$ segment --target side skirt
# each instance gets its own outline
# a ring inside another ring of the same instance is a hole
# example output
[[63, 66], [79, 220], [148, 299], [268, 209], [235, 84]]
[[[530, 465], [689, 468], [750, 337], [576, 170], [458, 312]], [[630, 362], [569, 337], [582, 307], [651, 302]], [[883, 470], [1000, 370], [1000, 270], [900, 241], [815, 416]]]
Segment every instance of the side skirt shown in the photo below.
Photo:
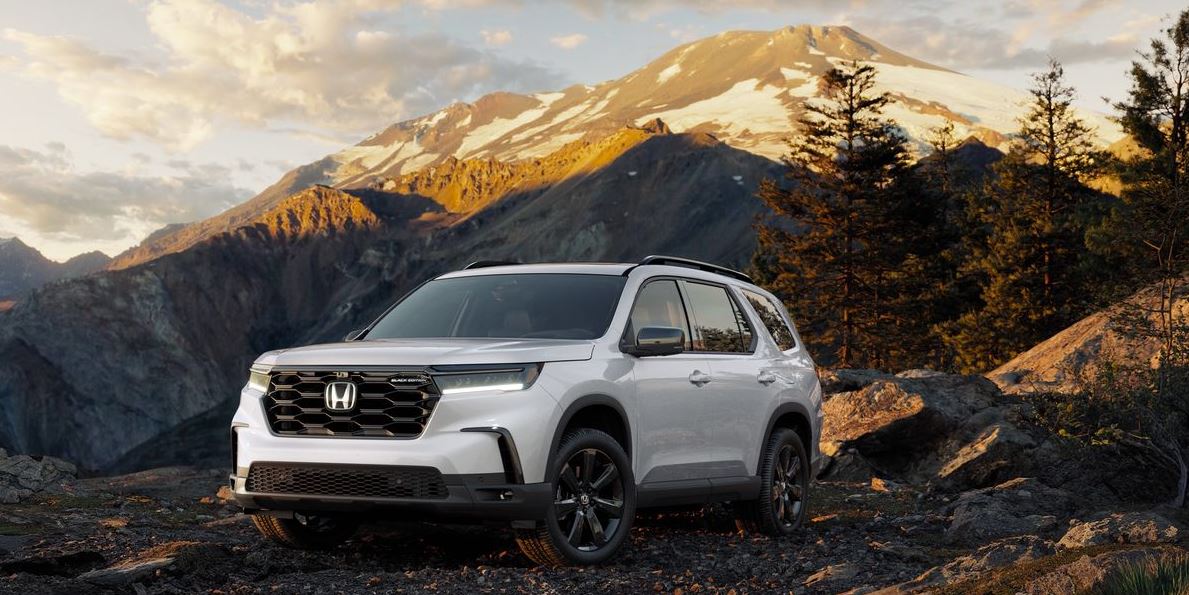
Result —
[[637, 489], [637, 508], [663, 507], [731, 501], [753, 500], [759, 497], [761, 479], [757, 476], [719, 478], [653, 482], [639, 485]]

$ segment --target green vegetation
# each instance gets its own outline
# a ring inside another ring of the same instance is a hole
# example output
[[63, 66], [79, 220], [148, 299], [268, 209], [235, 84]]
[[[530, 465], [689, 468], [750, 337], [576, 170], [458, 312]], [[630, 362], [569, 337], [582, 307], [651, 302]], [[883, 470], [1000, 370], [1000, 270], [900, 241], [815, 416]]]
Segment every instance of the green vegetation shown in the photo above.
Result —
[[1091, 592], [1091, 595], [1189, 595], [1189, 558], [1165, 558], [1146, 563], [1125, 565], [1109, 578], [1102, 587]]

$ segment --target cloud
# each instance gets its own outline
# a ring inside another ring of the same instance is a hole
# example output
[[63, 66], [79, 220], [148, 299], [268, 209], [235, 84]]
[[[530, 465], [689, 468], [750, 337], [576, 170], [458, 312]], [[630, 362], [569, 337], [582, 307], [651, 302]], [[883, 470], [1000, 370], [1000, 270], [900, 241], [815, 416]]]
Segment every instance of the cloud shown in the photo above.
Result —
[[[397, 10], [402, 3], [389, 0], [343, 0], [289, 4], [270, 4], [260, 17], [211, 0], [154, 0], [146, 5], [146, 25], [164, 54], [149, 59], [104, 52], [76, 38], [40, 35], [6, 28], [2, 36], [22, 49], [20, 72], [55, 83], [61, 96], [82, 109], [91, 123], [104, 134], [118, 139], [147, 138], [175, 150], [188, 150], [207, 138], [221, 124], [269, 128], [296, 127], [327, 136], [359, 137], [391, 122], [425, 113], [451, 100], [500, 89], [537, 90], [562, 83], [559, 75], [537, 64], [508, 60], [467, 46], [441, 34], [378, 30], [373, 28], [384, 19], [376, 14]], [[428, 10], [475, 4], [478, 0], [423, 0], [418, 3]]]
[[513, 37], [512, 33], [507, 30], [498, 30], [490, 31], [485, 29], [480, 32], [485, 44], [492, 47], [504, 46], [512, 41]]
[[549, 42], [560, 48], [568, 50], [576, 48], [586, 42], [588, 38], [585, 34], [577, 33], [568, 35], [552, 37]]
[[231, 170], [218, 164], [171, 163], [178, 171], [177, 175], [145, 176], [123, 173], [78, 171], [67, 148], [59, 143], [50, 143], [43, 151], [0, 145], [0, 224], [10, 230], [16, 229], [35, 245], [39, 239], [61, 247], [75, 245], [78, 253], [97, 245], [109, 248], [130, 246], [153, 230], [170, 223], [194, 221], [213, 215], [245, 200], [252, 192], [223, 183]]
[[859, 31], [904, 54], [943, 66], [956, 69], [991, 69], [1044, 68], [1051, 56], [1066, 64], [1073, 64], [1117, 60], [1123, 60], [1133, 55], [1139, 40], [1133, 35], [1125, 33], [1101, 40], [1072, 39], [1064, 37], [1053, 38], [1045, 47], [1024, 47], [1023, 35], [1018, 30], [1010, 33], [1001, 29], [967, 21], [947, 21], [935, 16], [922, 16], [897, 20], [882, 20], [864, 16], [853, 17], [853, 26]]

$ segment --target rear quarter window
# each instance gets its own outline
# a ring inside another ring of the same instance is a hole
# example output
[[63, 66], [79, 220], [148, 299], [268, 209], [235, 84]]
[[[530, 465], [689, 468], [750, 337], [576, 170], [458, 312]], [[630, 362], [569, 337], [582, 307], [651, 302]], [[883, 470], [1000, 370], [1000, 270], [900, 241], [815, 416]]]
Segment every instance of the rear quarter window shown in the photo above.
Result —
[[780, 306], [770, 298], [748, 290], [743, 290], [742, 293], [759, 316], [762, 323], [769, 332], [781, 350], [786, 351], [796, 346], [795, 336], [788, 324]]

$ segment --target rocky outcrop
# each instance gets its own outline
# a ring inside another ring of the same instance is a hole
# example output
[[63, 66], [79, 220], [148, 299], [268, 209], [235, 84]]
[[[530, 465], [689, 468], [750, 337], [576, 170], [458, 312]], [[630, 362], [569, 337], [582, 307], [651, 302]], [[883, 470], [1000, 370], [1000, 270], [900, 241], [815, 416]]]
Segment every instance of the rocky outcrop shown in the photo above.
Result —
[[16, 504], [35, 494], [60, 492], [63, 485], [74, 479], [77, 473], [76, 467], [71, 463], [52, 457], [33, 457], [26, 455], [8, 456], [4, 450], [0, 448], [0, 504]]
[[1051, 534], [1059, 528], [1068, 517], [1077, 511], [1078, 503], [1073, 495], [1065, 491], [1049, 487], [1033, 478], [1016, 478], [992, 487], [965, 492], [944, 509], [951, 519], [944, 535], [947, 542], [975, 545], [1010, 536]]
[[[1065, 392], [1079, 390], [1083, 382], [1092, 381], [1102, 361], [1113, 361], [1130, 364], [1154, 365], [1160, 348], [1159, 341], [1154, 337], [1138, 337], [1120, 331], [1113, 322], [1123, 308], [1135, 307], [1151, 310], [1143, 314], [1154, 319], [1157, 315], [1153, 309], [1158, 299], [1158, 287], [1149, 287], [1135, 293], [1122, 303], [1090, 315], [986, 374], [1007, 393], [1029, 393], [1050, 391]], [[1173, 308], [1174, 319], [1182, 321], [1189, 317], [1189, 292], [1182, 288], [1182, 294], [1175, 302]]]
[[1073, 523], [1058, 543], [1059, 547], [1070, 549], [1113, 543], [1139, 544], [1166, 543], [1176, 541], [1180, 532], [1177, 526], [1159, 514], [1148, 512], [1130, 512], [1128, 513], [1100, 513], [1096, 519]]
[[1047, 434], [1027, 421], [1028, 407], [1017, 399], [1003, 395], [993, 383], [981, 377], [948, 375], [925, 371], [911, 371], [892, 376], [871, 371], [840, 371], [826, 378], [826, 387], [846, 389], [858, 385], [862, 387], [832, 394], [824, 404], [825, 421], [822, 438], [826, 450], [859, 455], [878, 472], [914, 483], [956, 490], [990, 486], [1012, 478], [1034, 474], [1038, 464], [1050, 459]]

